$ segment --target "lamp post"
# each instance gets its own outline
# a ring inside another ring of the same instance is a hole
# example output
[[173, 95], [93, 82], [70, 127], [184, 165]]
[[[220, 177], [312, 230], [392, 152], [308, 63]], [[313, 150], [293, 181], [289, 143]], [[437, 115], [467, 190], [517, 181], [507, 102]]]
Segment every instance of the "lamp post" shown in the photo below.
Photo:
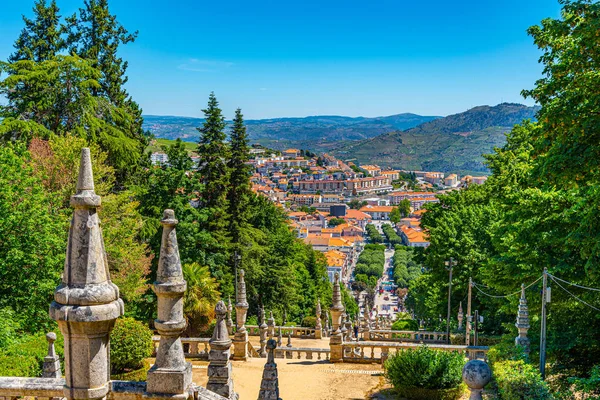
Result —
[[446, 331], [447, 337], [447, 344], [451, 344], [450, 335], [450, 326], [451, 304], [452, 279], [453, 268], [456, 264], [456, 262], [451, 256], [450, 259], [445, 262], [446, 268], [449, 272], [449, 282], [448, 293], [447, 316], [447, 327]]

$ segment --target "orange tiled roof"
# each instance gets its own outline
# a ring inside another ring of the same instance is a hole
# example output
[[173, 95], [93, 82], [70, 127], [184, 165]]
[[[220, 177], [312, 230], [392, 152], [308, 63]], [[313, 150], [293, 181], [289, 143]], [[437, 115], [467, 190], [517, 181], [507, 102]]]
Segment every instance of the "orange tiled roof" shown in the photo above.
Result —
[[392, 206], [373, 206], [369, 205], [361, 208], [360, 211], [365, 212], [391, 212], [394, 207]]
[[352, 209], [348, 209], [347, 211], [346, 209], [346, 214], [345, 218], [348, 219], [354, 219], [358, 220], [373, 219], [370, 215], [363, 212], [359, 210]]

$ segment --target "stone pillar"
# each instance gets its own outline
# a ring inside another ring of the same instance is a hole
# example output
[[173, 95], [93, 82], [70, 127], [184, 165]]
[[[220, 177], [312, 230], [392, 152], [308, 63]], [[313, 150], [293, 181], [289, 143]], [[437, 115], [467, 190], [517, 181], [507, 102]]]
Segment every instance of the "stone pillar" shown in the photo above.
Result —
[[278, 331], [277, 342], [277, 346], [280, 347], [282, 346], [282, 328], [283, 327], [279, 326]]
[[332, 320], [332, 332], [330, 338], [330, 362], [343, 362], [343, 336], [340, 327], [342, 324], [342, 314], [344, 313], [345, 309], [343, 305], [338, 273], [335, 274], [333, 289], [333, 303], [330, 309]]
[[258, 400], [281, 400], [279, 395], [278, 372], [274, 357], [274, 351], [276, 347], [276, 343], [274, 339], [270, 339], [267, 344], [268, 354], [267, 361], [264, 368]]
[[315, 339], [322, 339], [322, 328], [321, 315], [322, 311], [321, 306], [320, 299], [318, 299], [316, 307], [316, 314], [315, 335]]
[[526, 285], [522, 284], [521, 289], [521, 295], [519, 305], [517, 318], [515, 326], [517, 327], [518, 331], [518, 335], [515, 339], [515, 346], [522, 346], [527, 354], [529, 353], [530, 349], [530, 341], [527, 335], [528, 330], [530, 327], [528, 313], [528, 308], [527, 301], [525, 295], [525, 286]]
[[154, 394], [175, 395], [187, 396], [187, 390], [192, 382], [192, 370], [191, 363], [186, 362], [180, 337], [186, 326], [186, 321], [183, 314], [183, 299], [187, 286], [183, 276], [178, 247], [177, 237], [175, 228], [178, 223], [173, 210], [167, 209], [164, 213], [161, 222], [163, 228], [157, 275], [153, 287], [158, 299], [158, 314], [154, 324], [161, 337], [154, 366], [148, 371], [146, 392]]
[[464, 317], [463, 309], [462, 306], [462, 302], [459, 303], [458, 318], [458, 330], [461, 330]]
[[268, 337], [271, 338], [275, 337], [275, 321], [272, 310], [271, 309], [269, 319], [267, 320], [268, 332]]
[[265, 311], [262, 307], [260, 313], [261, 311], [259, 330], [259, 335], [260, 345], [259, 354], [261, 358], [267, 357], [267, 353], [266, 348], [268, 332], [269, 329], [267, 324], [265, 322]]
[[101, 198], [95, 194], [90, 152], [89, 148], [83, 148], [81, 154], [81, 161], [75, 195], [71, 197], [70, 203], [74, 210], [70, 226], [64, 271], [61, 284], [56, 288], [49, 312], [51, 318], [57, 321], [64, 338], [65, 364], [65, 379], [64, 396], [70, 399], [104, 399], [109, 390], [110, 369], [109, 365], [110, 333], [117, 318], [123, 314], [124, 309], [117, 286], [111, 282], [97, 208], [101, 205]]
[[44, 359], [43, 365], [43, 369], [42, 378], [61, 378], [61, 370], [59, 358], [57, 354], [56, 354], [54, 342], [56, 341], [57, 337], [54, 332], [50, 332], [46, 334], [46, 338], [48, 343], [48, 351], [47, 355]]
[[328, 337], [329, 337], [330, 333], [330, 327], [329, 316], [329, 312], [327, 311], [325, 311], [325, 336]]
[[226, 324], [228, 333], [230, 336], [233, 335], [233, 327], [234, 325], [232, 319], [232, 305], [231, 300], [229, 295], [227, 307], [227, 315]]
[[[290, 330], [288, 333], [287, 343], [286, 347], [290, 348], [293, 347], [292, 344], [292, 334]], [[292, 357], [292, 352], [290, 351], [286, 351], [285, 354], [285, 356], [287, 359], [291, 359]]]
[[231, 354], [230, 350], [232, 342], [229, 336], [226, 320], [227, 308], [223, 301], [219, 301], [215, 308], [215, 312], [217, 320], [212, 337], [209, 342], [210, 346], [208, 372], [208, 382], [206, 388], [211, 391], [229, 399], [238, 400], [238, 395], [234, 392], [232, 376], [232, 366], [229, 360]]
[[369, 341], [370, 339], [370, 318], [367, 312], [364, 317], [363, 324], [363, 338], [365, 341]]
[[244, 279], [245, 272], [240, 268], [239, 273], [236, 303], [235, 307], [236, 309], [236, 330], [234, 338], [234, 360], [242, 361], [246, 361], [248, 356], [248, 334], [245, 326], [247, 311], [249, 307], [246, 296], [246, 287]]
[[491, 371], [489, 366], [484, 362], [480, 360], [472, 360], [467, 362], [462, 371], [462, 377], [463, 381], [471, 391], [469, 400], [481, 400], [483, 399], [482, 395], [483, 389], [491, 380]]
[[346, 334], [345, 341], [350, 341], [352, 340], [353, 332], [352, 323], [348, 314], [346, 314], [346, 320], [345, 324]]
[[340, 333], [341, 331], [343, 341], [346, 342], [347, 340], [347, 336], [348, 332], [347, 325], [346, 321], [347, 317], [346, 313], [344, 312], [341, 317], [341, 322]]

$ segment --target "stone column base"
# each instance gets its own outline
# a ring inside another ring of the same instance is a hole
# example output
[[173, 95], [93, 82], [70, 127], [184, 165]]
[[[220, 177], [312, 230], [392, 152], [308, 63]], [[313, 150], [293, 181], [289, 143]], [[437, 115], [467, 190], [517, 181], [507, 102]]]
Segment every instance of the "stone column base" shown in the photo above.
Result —
[[186, 362], [184, 367], [180, 370], [152, 368], [148, 371], [146, 392], [158, 394], [180, 394], [187, 393], [187, 390], [192, 382], [192, 367], [191, 363]]
[[236, 334], [236, 336], [233, 341], [234, 347], [234, 351], [233, 360], [240, 361], [247, 361], [248, 355], [248, 338], [247, 333], [244, 333], [242, 338], [241, 336]]

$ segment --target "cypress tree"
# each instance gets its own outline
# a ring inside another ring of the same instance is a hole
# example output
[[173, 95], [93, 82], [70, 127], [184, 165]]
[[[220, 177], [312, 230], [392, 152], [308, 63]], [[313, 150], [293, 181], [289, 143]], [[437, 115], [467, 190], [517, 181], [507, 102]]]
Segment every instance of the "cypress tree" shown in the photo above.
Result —
[[213, 92], [211, 92], [207, 108], [202, 110], [205, 116], [205, 122], [201, 128], [197, 128], [200, 133], [200, 138], [197, 152], [199, 157], [199, 165], [198, 169], [201, 181], [204, 185], [204, 190], [202, 194], [202, 203], [204, 207], [216, 209], [225, 209], [226, 205], [226, 196], [229, 184], [229, 177], [227, 165], [228, 155], [228, 150], [225, 141], [226, 135], [224, 131], [226, 124], [217, 100]]
[[249, 152], [246, 128], [244, 124], [243, 116], [239, 107], [235, 113], [233, 124], [230, 135], [230, 146], [231, 152], [228, 164], [228, 168], [230, 172], [230, 187], [227, 196], [230, 221], [229, 228], [231, 238], [234, 246], [239, 245], [241, 235], [241, 231], [247, 222], [247, 212], [249, 197], [251, 193], [249, 180], [250, 168], [246, 163], [249, 159]]
[[59, 52], [65, 48], [65, 42], [62, 36], [64, 28], [59, 25], [60, 18], [59, 9], [55, 0], [52, 0], [48, 6], [45, 0], [37, 0], [33, 7], [34, 18], [30, 19], [24, 16], [22, 17], [25, 25], [14, 44], [15, 52], [9, 57], [8, 62], [14, 62], [24, 60], [39, 62], [45, 61], [54, 58]]

